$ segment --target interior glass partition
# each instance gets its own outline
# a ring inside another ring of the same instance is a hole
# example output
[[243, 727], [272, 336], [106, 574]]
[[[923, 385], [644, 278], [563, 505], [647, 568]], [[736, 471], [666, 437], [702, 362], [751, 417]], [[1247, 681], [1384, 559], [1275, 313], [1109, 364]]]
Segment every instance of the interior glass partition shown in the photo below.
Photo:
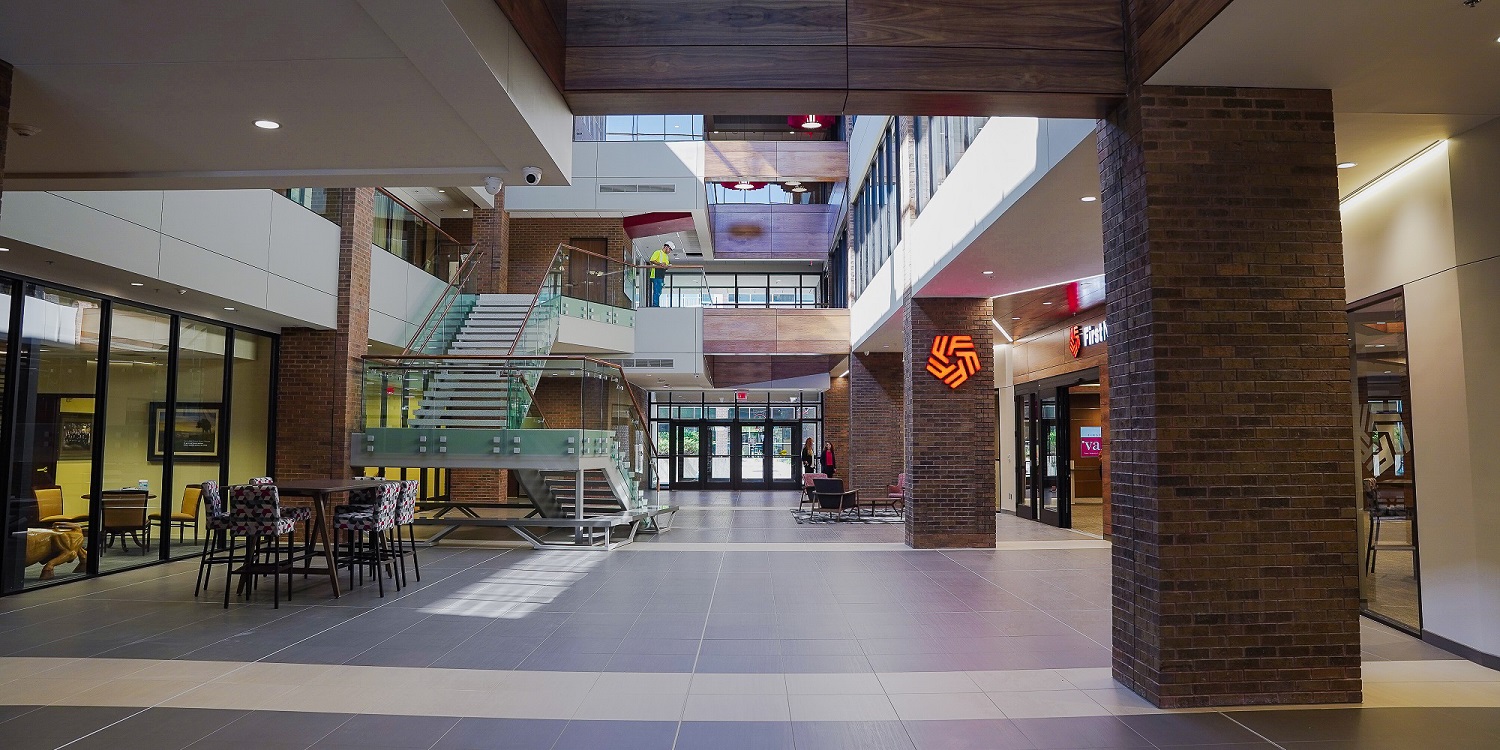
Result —
[[[208, 478], [224, 480], [231, 469], [249, 476], [266, 474], [270, 426], [273, 420], [274, 338], [40, 282], [0, 278], [3, 364], [4, 419], [0, 423], [5, 532], [0, 538], [0, 594], [192, 554], [201, 513], [191, 503], [196, 484]], [[233, 422], [225, 398], [228, 341], [238, 332], [250, 346], [257, 373], [245, 375], [237, 401], [245, 404], [239, 420]], [[224, 463], [228, 450], [243, 448], [244, 463]]]
[[1418, 518], [1417, 467], [1412, 429], [1411, 402], [1403, 294], [1398, 290], [1393, 294], [1349, 308], [1351, 357], [1356, 397], [1360, 535], [1362, 551], [1361, 601], [1366, 613], [1411, 632], [1421, 631], [1419, 555], [1417, 528]]

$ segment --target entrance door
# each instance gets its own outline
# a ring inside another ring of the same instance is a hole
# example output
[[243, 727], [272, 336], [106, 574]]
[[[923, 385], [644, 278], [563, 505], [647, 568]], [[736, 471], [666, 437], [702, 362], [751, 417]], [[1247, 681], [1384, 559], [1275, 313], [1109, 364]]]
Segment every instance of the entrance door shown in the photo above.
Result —
[[700, 425], [675, 424], [672, 447], [673, 473], [671, 483], [674, 488], [691, 489], [701, 489], [703, 478], [704, 447], [702, 439], [703, 429]]
[[767, 455], [767, 427], [763, 425], [740, 425], [738, 433], [739, 440], [736, 453], [737, 457], [736, 468], [738, 474], [735, 487], [745, 489], [763, 489], [769, 487], [769, 477]]
[[708, 425], [702, 434], [706, 438], [703, 486], [718, 489], [728, 489], [734, 486], [734, 468], [736, 464], [734, 453], [733, 426], [727, 425]]
[[800, 424], [773, 424], [770, 429], [769, 471], [770, 485], [777, 488], [795, 488], [800, 486]]
[[1039, 464], [1036, 435], [1037, 431], [1036, 418], [1038, 398], [1034, 393], [1016, 396], [1017, 431], [1019, 460], [1016, 468], [1017, 476], [1017, 500], [1016, 513], [1018, 517], [1035, 520], [1038, 516], [1038, 486], [1037, 468]]
[[1045, 523], [1067, 529], [1070, 525], [1068, 465], [1069, 455], [1067, 443], [1063, 436], [1067, 434], [1067, 398], [1059, 398], [1059, 390], [1066, 394], [1065, 388], [1045, 392], [1040, 396], [1036, 438], [1039, 448], [1039, 519]]

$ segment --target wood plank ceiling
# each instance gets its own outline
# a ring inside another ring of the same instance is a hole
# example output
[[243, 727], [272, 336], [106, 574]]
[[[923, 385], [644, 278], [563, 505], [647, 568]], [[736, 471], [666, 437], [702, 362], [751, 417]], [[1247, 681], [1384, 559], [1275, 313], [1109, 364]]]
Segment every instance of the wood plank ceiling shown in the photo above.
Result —
[[1121, 0], [727, 0], [496, 0], [564, 93], [575, 114], [668, 113], [883, 113], [1095, 117], [1103, 115], [1126, 92]]

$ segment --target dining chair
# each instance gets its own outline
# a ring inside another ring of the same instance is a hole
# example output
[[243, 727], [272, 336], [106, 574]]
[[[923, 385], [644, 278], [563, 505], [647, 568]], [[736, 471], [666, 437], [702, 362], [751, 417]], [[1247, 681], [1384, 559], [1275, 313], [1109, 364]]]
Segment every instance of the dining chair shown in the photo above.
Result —
[[361, 585], [367, 568], [377, 581], [380, 597], [384, 597], [382, 567], [400, 588], [400, 579], [396, 578], [392, 564], [395, 558], [390, 546], [389, 534], [395, 527], [396, 511], [401, 492], [401, 485], [396, 482], [385, 482], [360, 491], [351, 492], [351, 502], [358, 495], [373, 496], [374, 503], [357, 502], [336, 506], [333, 513], [333, 527], [336, 539], [339, 532], [344, 532], [346, 544], [336, 546], [335, 557], [336, 564], [341, 567], [347, 564], [350, 569], [350, 588], [354, 586], [355, 568], [359, 568]]
[[139, 546], [143, 552], [149, 547], [148, 494], [145, 490], [116, 490], [101, 492], [99, 501], [102, 507], [103, 531], [105, 535], [103, 550], [109, 550], [117, 538], [120, 542], [122, 551], [128, 551], [127, 536]]
[[232, 565], [235, 559], [235, 550], [228, 544], [229, 517], [226, 506], [221, 495], [217, 481], [209, 480], [199, 484], [201, 505], [206, 506], [207, 510], [203, 548], [200, 558], [200, 566], [194, 592], [195, 598], [203, 590], [207, 589], [212, 566], [217, 565]]
[[38, 504], [39, 526], [46, 526], [61, 522], [74, 523], [88, 522], [89, 514], [66, 514], [64, 507], [64, 495], [61, 486], [35, 488], [33, 492]]
[[[240, 575], [239, 589], [248, 600], [252, 588], [250, 575], [271, 575], [273, 588], [273, 608], [279, 608], [280, 593], [279, 574], [285, 571], [287, 578], [287, 598], [291, 598], [291, 587], [296, 551], [295, 529], [298, 522], [310, 520], [311, 514], [307, 508], [282, 508], [275, 484], [264, 483], [231, 487], [228, 526], [231, 550], [235, 547], [235, 537], [244, 536], [247, 541], [238, 568], [230, 568], [225, 587], [224, 608], [228, 608], [230, 589], [234, 587], [235, 573]], [[284, 536], [287, 540], [285, 546], [278, 541]]]
[[[818, 500], [814, 494], [815, 480], [828, 478], [825, 473], [810, 472], [802, 474], [803, 488], [803, 493], [796, 512], [801, 513], [804, 506], [810, 505], [816, 508]], [[812, 511], [809, 511], [810, 517]]]
[[[192, 528], [196, 530], [201, 509], [201, 485], [187, 485], [184, 490], [178, 510], [167, 517], [168, 531], [174, 527], [178, 530], [179, 542], [184, 542], [185, 529]], [[148, 520], [154, 525], [161, 520], [161, 513], [153, 512], [148, 515]], [[147, 534], [148, 546], [150, 539], [150, 530], [148, 526]]]

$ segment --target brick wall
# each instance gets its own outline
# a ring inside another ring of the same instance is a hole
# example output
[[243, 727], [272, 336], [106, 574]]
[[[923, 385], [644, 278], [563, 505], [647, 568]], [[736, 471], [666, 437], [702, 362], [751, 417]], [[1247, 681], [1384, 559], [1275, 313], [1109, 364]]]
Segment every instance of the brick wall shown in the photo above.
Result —
[[1113, 545], [1114, 677], [1162, 707], [1361, 701], [1353, 465], [1354, 452], [1332, 99], [1328, 91], [1144, 87], [1103, 124], [1099, 138], [1109, 307], [1109, 376]]
[[624, 232], [621, 219], [577, 219], [573, 218], [553, 219], [518, 218], [509, 220], [508, 239], [509, 255], [507, 289], [511, 294], [535, 294], [559, 244], [566, 244], [575, 238], [606, 238], [609, 258], [623, 259], [629, 253], [630, 241]]
[[339, 477], [350, 475], [349, 434], [358, 428], [361, 415], [360, 391], [363, 369], [362, 358], [367, 351], [370, 290], [370, 249], [373, 230], [373, 188], [340, 189], [340, 228], [339, 281], [335, 329], [328, 332], [303, 328], [283, 328], [279, 358], [275, 477], [286, 479]]
[[449, 486], [449, 496], [455, 502], [500, 502], [506, 499], [508, 492], [508, 472], [504, 470], [472, 469], [454, 469], [450, 471]]
[[[852, 489], [860, 486], [852, 480], [854, 463], [858, 458], [853, 451], [850, 441], [850, 401], [851, 371], [850, 376], [832, 378], [829, 390], [823, 394], [823, 441], [832, 442], [837, 456], [843, 461], [846, 468], [844, 476], [850, 479]], [[883, 491], [884, 484], [868, 484], [867, 492]], [[796, 449], [800, 458], [801, 446]], [[887, 483], [893, 480], [885, 479]]]
[[[905, 311], [905, 466], [908, 480], [906, 494], [906, 543], [913, 548], [966, 547], [993, 548], [995, 544], [996, 448], [995, 442], [996, 402], [993, 381], [994, 364], [992, 307], [990, 299], [913, 298]], [[954, 390], [924, 369], [935, 335], [971, 335], [983, 369], [974, 377]]]
[[507, 293], [509, 286], [509, 220], [504, 208], [504, 191], [494, 197], [495, 208], [475, 208], [472, 231], [472, 240], [476, 245], [476, 249], [485, 253], [486, 263], [480, 270], [481, 283], [476, 290], [482, 293]]
[[868, 493], [883, 493], [903, 470], [904, 440], [903, 436], [904, 382], [902, 355], [889, 353], [861, 354], [856, 352], [850, 357], [848, 426], [850, 441], [860, 445], [858, 452], [851, 448], [840, 456], [849, 487]]

